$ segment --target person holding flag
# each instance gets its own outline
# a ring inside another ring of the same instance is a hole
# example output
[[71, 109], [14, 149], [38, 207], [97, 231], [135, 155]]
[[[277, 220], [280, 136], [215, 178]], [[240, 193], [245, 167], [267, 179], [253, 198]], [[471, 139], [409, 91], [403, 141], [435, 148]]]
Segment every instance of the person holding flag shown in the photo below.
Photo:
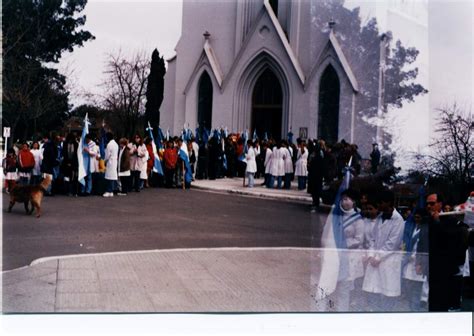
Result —
[[335, 202], [326, 221], [321, 238], [322, 253], [321, 251], [321, 266], [316, 293], [316, 302], [320, 310], [349, 311], [351, 298], [351, 291], [354, 287], [354, 280], [362, 276], [364, 271], [362, 261], [362, 255], [361, 250], [364, 239], [364, 223], [361, 215], [356, 209], [357, 193], [353, 190], [349, 188], [351, 173], [348, 165], [345, 170], [345, 176], [336, 196]]
[[[148, 121], [148, 126], [147, 130], [149, 133], [149, 137], [151, 140], [152, 154], [154, 155], [150, 155], [150, 157], [153, 161], [152, 166], [152, 172], [157, 174], [164, 177], [164, 173], [163, 169], [159, 155], [158, 150], [159, 149], [163, 148], [162, 142], [163, 136], [160, 128], [158, 128], [158, 138], [156, 142], [155, 141], [150, 123]], [[157, 149], [156, 143], [157, 145], [158, 143], [158, 149]]]
[[184, 177], [185, 188], [188, 189], [190, 188], [192, 180], [192, 172], [190, 164], [189, 159], [187, 148], [187, 146], [183, 141], [182, 139], [178, 139], [178, 156], [181, 161], [181, 166], [183, 163], [185, 169], [183, 173]]
[[90, 123], [88, 119], [88, 114], [86, 114], [80, 142], [79, 143], [77, 151], [78, 167], [78, 180], [81, 185], [81, 196], [87, 196], [91, 194], [92, 190], [92, 182], [91, 159], [95, 159], [96, 153], [95, 148], [95, 144], [92, 140], [89, 134], [89, 127]]

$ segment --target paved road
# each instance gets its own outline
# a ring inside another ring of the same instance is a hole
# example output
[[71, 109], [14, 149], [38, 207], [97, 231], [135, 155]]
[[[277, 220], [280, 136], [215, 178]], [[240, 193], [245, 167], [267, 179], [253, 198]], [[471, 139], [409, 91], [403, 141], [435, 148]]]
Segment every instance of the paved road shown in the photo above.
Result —
[[[39, 219], [25, 215], [22, 204], [17, 204], [11, 214], [4, 211], [3, 222], [3, 270], [9, 270], [30, 264], [34, 260], [41, 257], [75, 254], [121, 251], [179, 248], [214, 247], [274, 247], [278, 246], [299, 247], [318, 247], [324, 214], [310, 214], [306, 205], [272, 200], [266, 200], [194, 190], [184, 191], [180, 190], [150, 189], [123, 197], [106, 198], [98, 197], [75, 198], [62, 196], [44, 198], [43, 216]], [[9, 198], [4, 196], [2, 209], [5, 209]]]

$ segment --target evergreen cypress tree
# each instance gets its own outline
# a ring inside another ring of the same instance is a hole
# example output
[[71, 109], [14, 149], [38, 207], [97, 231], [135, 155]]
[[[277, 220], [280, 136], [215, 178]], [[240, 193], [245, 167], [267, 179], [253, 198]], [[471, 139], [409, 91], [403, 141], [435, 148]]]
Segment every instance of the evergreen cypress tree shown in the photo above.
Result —
[[165, 64], [162, 56], [161, 58], [157, 49], [155, 49], [152, 54], [152, 58], [150, 71], [147, 83], [146, 100], [147, 98], [145, 114], [146, 120], [150, 122], [153, 125], [159, 125], [160, 121], [160, 110], [159, 110], [163, 100], [164, 86], [164, 76], [166, 72]]

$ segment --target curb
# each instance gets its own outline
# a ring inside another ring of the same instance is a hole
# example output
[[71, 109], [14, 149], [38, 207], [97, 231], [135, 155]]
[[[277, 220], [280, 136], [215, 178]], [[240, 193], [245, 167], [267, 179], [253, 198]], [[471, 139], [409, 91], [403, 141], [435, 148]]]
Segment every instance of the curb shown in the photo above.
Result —
[[210, 187], [204, 186], [192, 185], [192, 188], [201, 190], [212, 191], [220, 193], [234, 194], [256, 198], [260, 198], [267, 199], [285, 201], [289, 201], [302, 204], [309, 205], [312, 203], [311, 197], [301, 196], [294, 196], [284, 195], [278, 196], [274, 195], [270, 195], [263, 193], [254, 193], [243, 190], [233, 189], [218, 189]]

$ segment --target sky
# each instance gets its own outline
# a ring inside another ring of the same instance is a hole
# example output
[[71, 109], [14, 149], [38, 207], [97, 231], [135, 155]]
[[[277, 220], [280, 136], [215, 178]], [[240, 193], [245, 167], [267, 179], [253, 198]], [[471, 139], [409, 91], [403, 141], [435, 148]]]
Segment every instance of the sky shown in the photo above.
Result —
[[[400, 152], [421, 150], [428, 144], [436, 127], [436, 116], [435, 109], [449, 105], [455, 101], [468, 111], [472, 107], [474, 68], [473, 46], [474, 4], [469, 0], [345, 0], [348, 8], [360, 7], [362, 20], [375, 16], [382, 31], [391, 30], [396, 40], [400, 38], [405, 46], [415, 46], [420, 52], [416, 65], [420, 71], [417, 81], [429, 90], [429, 94], [417, 97], [414, 103], [406, 104], [403, 109], [389, 111], [387, 123], [396, 140], [393, 149]], [[76, 105], [87, 101], [83, 94], [87, 92], [100, 93], [102, 89], [100, 85], [104, 78], [104, 70], [107, 54], [121, 50], [124, 54], [142, 51], [151, 54], [155, 47], [167, 59], [174, 55], [174, 49], [180, 37], [182, 17], [182, 0], [149, 0], [145, 1], [105, 0], [89, 0], [85, 10], [87, 20], [84, 27], [97, 37], [94, 41], [86, 43], [84, 47], [76, 48], [72, 54], [65, 54], [59, 66], [70, 78], [71, 102]]]

